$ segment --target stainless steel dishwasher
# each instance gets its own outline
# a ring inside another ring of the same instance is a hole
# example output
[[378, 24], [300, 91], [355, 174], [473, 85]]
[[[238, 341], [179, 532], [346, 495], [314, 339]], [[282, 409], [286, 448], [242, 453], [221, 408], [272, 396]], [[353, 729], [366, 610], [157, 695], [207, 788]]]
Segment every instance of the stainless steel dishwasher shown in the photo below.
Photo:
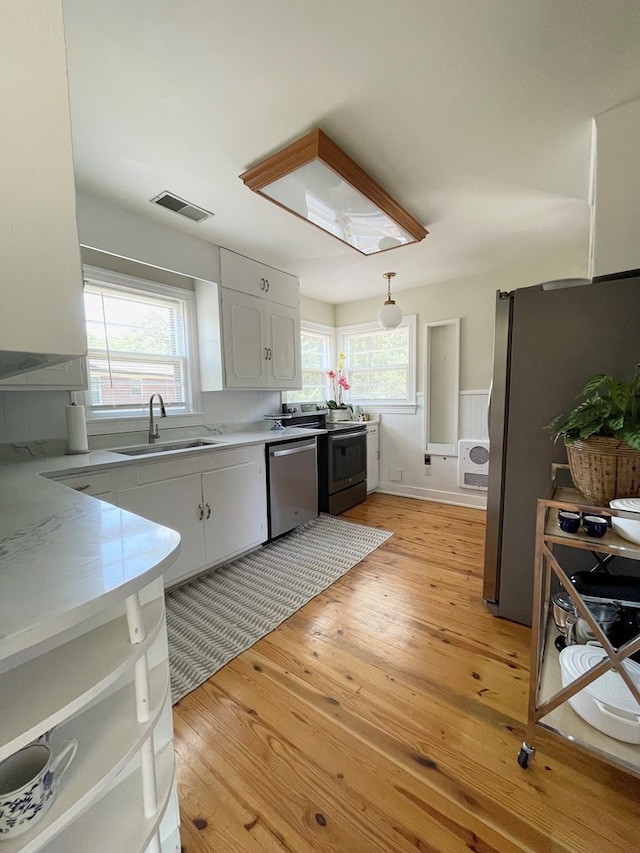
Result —
[[315, 437], [275, 444], [268, 446], [269, 539], [273, 539], [318, 516], [317, 455], [317, 441]]

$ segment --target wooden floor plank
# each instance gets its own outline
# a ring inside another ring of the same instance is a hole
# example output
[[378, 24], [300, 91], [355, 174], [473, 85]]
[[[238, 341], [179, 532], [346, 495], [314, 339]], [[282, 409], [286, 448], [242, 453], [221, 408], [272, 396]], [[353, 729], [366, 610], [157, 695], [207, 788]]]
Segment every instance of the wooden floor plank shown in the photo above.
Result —
[[479, 853], [629, 853], [640, 848], [640, 781], [540, 732], [535, 760], [526, 772], [517, 766], [516, 757], [525, 730], [530, 631], [490, 615], [481, 601], [484, 512], [386, 495], [373, 495], [343, 516], [353, 521], [393, 531], [392, 537], [320, 595], [174, 707], [184, 853], [406, 853], [456, 853], [469, 850]]

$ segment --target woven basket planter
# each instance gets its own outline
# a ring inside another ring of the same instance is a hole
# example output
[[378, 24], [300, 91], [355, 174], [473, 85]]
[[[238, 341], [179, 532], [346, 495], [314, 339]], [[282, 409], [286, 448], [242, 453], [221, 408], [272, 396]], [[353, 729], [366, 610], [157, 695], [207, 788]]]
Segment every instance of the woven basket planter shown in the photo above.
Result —
[[640, 451], [631, 447], [625, 442], [614, 438], [592, 437], [588, 439], [565, 443], [571, 475], [575, 486], [589, 502], [596, 506], [607, 506], [613, 498], [640, 497]]

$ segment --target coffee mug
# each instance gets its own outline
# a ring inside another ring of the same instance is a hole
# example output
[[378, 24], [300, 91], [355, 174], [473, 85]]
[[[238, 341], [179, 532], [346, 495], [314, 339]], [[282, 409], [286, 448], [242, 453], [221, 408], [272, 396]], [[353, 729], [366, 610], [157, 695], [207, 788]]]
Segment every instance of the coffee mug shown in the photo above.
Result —
[[562, 510], [558, 510], [558, 524], [563, 531], [565, 532], [574, 534], [578, 532], [581, 524], [581, 516], [579, 513]]
[[44, 815], [50, 806], [58, 783], [74, 756], [77, 748], [77, 740], [72, 740], [67, 742], [55, 759], [51, 749], [46, 743], [32, 743], [5, 759], [0, 765], [0, 839], [18, 836], [32, 828]]
[[588, 535], [595, 538], [600, 538], [604, 536], [608, 528], [608, 521], [605, 517], [589, 515], [585, 515], [583, 518], [583, 525]]

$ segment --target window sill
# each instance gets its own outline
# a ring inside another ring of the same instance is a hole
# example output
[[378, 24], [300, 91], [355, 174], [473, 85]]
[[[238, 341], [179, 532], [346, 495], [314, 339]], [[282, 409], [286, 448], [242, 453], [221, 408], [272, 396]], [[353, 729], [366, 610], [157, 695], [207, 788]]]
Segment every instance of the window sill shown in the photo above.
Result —
[[370, 413], [381, 414], [415, 414], [417, 410], [417, 404], [413, 403], [393, 404], [359, 402], [355, 402], [351, 405], [358, 406]]

